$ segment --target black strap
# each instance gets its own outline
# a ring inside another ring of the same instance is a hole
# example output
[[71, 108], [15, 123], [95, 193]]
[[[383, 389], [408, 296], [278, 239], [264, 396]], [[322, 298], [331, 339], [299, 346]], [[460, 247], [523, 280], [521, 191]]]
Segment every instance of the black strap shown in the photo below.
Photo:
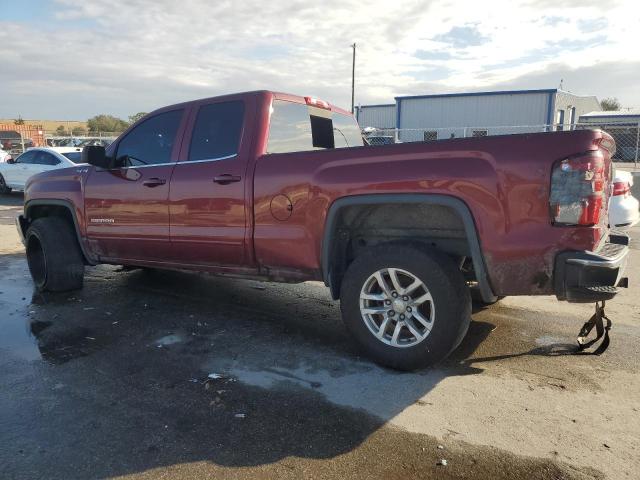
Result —
[[[596, 301], [594, 315], [584, 324], [579, 333], [577, 338], [578, 346], [578, 351], [581, 352], [595, 343], [602, 338], [602, 343], [590, 354], [599, 355], [606, 351], [610, 343], [609, 332], [611, 328], [612, 324], [611, 320], [605, 315], [605, 303], [603, 300], [600, 305]], [[587, 340], [587, 337], [595, 326], [596, 330], [596, 337], [591, 340]], [[606, 327], [604, 324], [603, 320], [606, 320]]]

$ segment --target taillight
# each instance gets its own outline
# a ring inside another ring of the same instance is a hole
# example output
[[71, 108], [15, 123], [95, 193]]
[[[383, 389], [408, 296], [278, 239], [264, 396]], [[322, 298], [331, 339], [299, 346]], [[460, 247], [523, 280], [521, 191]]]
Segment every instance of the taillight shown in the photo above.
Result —
[[605, 172], [605, 162], [603, 156], [597, 152], [591, 154], [561, 160], [554, 165], [551, 180], [550, 203], [550, 212], [554, 225], [580, 225], [591, 226], [599, 223], [601, 211], [604, 204], [607, 179]]
[[613, 187], [613, 191], [612, 196], [626, 195], [630, 193], [630, 187], [628, 182], [614, 182]]

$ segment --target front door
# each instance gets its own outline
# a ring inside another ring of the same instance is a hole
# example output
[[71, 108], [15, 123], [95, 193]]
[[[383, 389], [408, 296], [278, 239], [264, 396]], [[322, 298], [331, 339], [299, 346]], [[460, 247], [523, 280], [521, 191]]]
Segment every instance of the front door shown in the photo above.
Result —
[[177, 163], [173, 174], [170, 195], [172, 258], [181, 263], [194, 265], [238, 267], [247, 263], [245, 234], [247, 230], [247, 216], [245, 196], [246, 190], [251, 187], [250, 179], [246, 177], [247, 164], [251, 142], [245, 118], [251, 118], [253, 105], [241, 100], [227, 100], [214, 103], [203, 103], [195, 107], [187, 131], [192, 132], [185, 135], [181, 158]]
[[14, 188], [23, 189], [27, 179], [32, 173], [31, 167], [36, 158], [37, 151], [33, 150], [29, 150], [17, 157], [15, 163], [6, 165], [3, 171], [3, 176], [7, 185]]
[[169, 253], [169, 186], [176, 159], [179, 152], [183, 120], [186, 115], [184, 108], [159, 113], [137, 125], [120, 140], [113, 150], [114, 168], [108, 169], [93, 168], [88, 177], [85, 188], [85, 212], [88, 240], [103, 261], [164, 261]]

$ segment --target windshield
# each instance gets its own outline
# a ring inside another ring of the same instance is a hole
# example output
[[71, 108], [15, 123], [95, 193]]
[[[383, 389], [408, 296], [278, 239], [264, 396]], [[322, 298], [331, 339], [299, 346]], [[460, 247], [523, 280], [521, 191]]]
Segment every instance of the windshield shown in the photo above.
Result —
[[62, 154], [64, 156], [72, 162], [78, 164], [76, 163], [81, 163], [81, 152], [67, 152]]

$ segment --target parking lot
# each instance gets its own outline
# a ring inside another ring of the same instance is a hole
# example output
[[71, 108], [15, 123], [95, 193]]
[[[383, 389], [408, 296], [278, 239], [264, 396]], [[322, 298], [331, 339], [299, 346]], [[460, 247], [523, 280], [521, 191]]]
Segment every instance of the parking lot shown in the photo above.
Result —
[[611, 348], [602, 356], [574, 355], [575, 334], [592, 313], [593, 305], [559, 304], [554, 297], [511, 297], [489, 308], [475, 308], [469, 333], [451, 358], [437, 368], [408, 374], [383, 369], [362, 358], [341, 324], [339, 306], [320, 283], [288, 285], [233, 280], [183, 272], [124, 271], [116, 266], [88, 267], [84, 290], [68, 294], [35, 294], [12, 218], [22, 209], [20, 193], [0, 198], [0, 478], [61, 478], [402, 478], [547, 479], [636, 478], [640, 469], [640, 282], [640, 251], [633, 245], [628, 274], [631, 286], [606, 307], [613, 324]]

